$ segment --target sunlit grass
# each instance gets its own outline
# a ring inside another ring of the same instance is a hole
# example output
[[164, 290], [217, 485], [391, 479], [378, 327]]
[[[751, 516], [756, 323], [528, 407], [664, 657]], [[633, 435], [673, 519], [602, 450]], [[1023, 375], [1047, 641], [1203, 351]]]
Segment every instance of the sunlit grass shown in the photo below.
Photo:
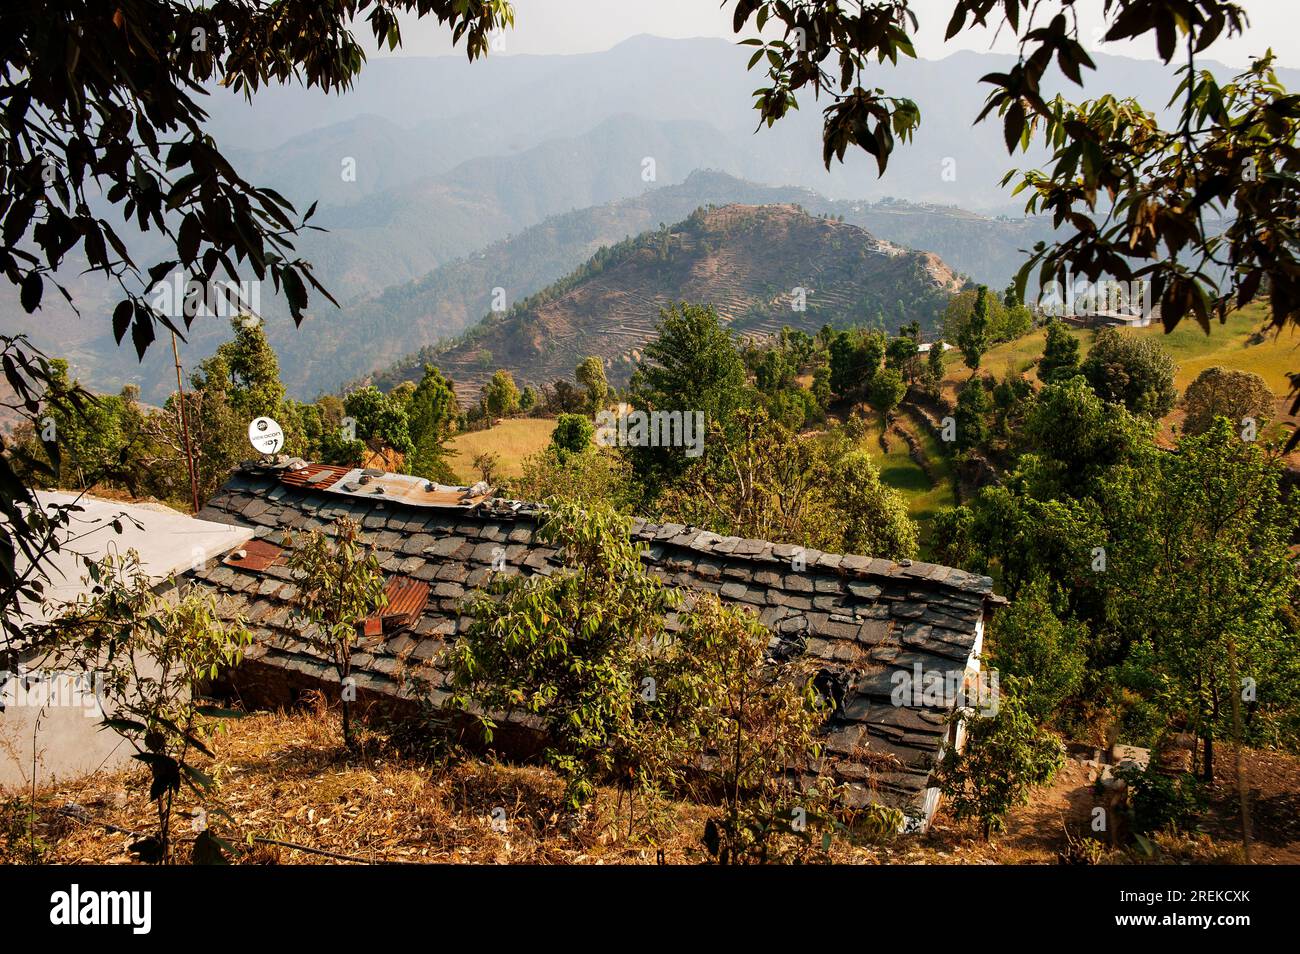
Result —
[[516, 418], [506, 420], [488, 429], [460, 434], [448, 443], [451, 453], [448, 459], [452, 470], [462, 482], [471, 483], [479, 478], [473, 464], [476, 455], [495, 452], [500, 458], [500, 474], [507, 476], [519, 476], [522, 472], [522, 463], [525, 458], [539, 452], [549, 444], [556, 421], [548, 418]]

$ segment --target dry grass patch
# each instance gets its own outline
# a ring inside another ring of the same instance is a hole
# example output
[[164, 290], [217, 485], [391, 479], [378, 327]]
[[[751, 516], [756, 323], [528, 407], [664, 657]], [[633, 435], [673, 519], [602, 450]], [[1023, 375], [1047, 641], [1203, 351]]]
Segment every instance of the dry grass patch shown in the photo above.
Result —
[[485, 430], [466, 432], [456, 436], [447, 444], [451, 452], [448, 458], [451, 469], [463, 483], [472, 483], [480, 478], [473, 464], [475, 457], [481, 454], [494, 453], [500, 457], [499, 473], [504, 476], [518, 476], [522, 474], [522, 463], [525, 458], [541, 451], [549, 444], [556, 423], [554, 419], [542, 418], [511, 418]]
[[[699, 842], [711, 808], [692, 801], [669, 801], [654, 827], [639, 822], [629, 837], [627, 804], [611, 789], [602, 789], [593, 810], [578, 818], [562, 808], [562, 781], [546, 768], [473, 760], [447, 766], [405, 756], [372, 730], [363, 731], [360, 752], [352, 757], [344, 751], [336, 712], [319, 710], [255, 714], [231, 722], [211, 746], [218, 759], [207, 767], [221, 783], [217, 801], [236, 821], [213, 820], [213, 828], [240, 847], [234, 861], [247, 864], [420, 863], [528, 864], [691, 864], [703, 861]], [[27, 827], [24, 806], [0, 801], [0, 862], [28, 862], [33, 836], [39, 861], [60, 864], [132, 864], [131, 843], [156, 825], [152, 804], [146, 801], [148, 770], [134, 769], [38, 790], [37, 823]], [[1010, 813], [1006, 832], [985, 844], [972, 825], [954, 821], [942, 808], [929, 835], [902, 837], [883, 845], [854, 844], [840, 837], [832, 844], [830, 859], [850, 864], [1056, 864], [1066, 845], [1066, 830], [1085, 824], [1092, 803], [1086, 768], [1071, 760], [1051, 784], [1037, 790], [1031, 803]], [[1300, 826], [1296, 820], [1300, 759], [1279, 753], [1253, 751], [1246, 762], [1255, 794], [1256, 860], [1268, 864], [1300, 861]], [[1156, 838], [1163, 861], [1230, 864], [1240, 860], [1231, 778], [1218, 778], [1203, 833]], [[174, 826], [182, 837], [177, 858], [188, 860], [192, 799], [180, 798]], [[1144, 859], [1129, 851], [1102, 851], [1101, 863], [1141, 863]]]

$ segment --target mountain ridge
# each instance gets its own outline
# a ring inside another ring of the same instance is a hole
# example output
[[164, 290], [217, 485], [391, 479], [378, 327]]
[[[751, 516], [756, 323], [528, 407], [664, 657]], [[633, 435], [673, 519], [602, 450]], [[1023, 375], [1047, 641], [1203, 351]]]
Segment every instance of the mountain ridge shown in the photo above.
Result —
[[962, 281], [936, 254], [910, 250], [882, 240], [855, 225], [812, 215], [794, 205], [728, 205], [701, 208], [672, 226], [645, 232], [599, 254], [571, 274], [504, 312], [483, 320], [459, 341], [427, 350], [370, 378], [383, 387], [415, 375], [425, 360], [436, 364], [453, 380], [462, 399], [470, 399], [497, 368], [510, 370], [519, 384], [541, 385], [571, 375], [579, 360], [593, 354], [602, 359], [611, 382], [624, 383], [654, 336], [661, 309], [680, 301], [711, 305], [737, 332], [749, 335], [772, 333], [787, 325], [813, 333], [823, 325], [880, 324], [917, 320], [932, 327], [949, 295]]

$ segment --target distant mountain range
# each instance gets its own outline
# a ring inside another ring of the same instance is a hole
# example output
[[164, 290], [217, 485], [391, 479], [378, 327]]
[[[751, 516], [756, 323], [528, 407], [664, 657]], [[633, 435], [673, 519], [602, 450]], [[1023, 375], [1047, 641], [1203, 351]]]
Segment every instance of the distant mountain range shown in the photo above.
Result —
[[[1012, 62], [1006, 55], [960, 53], [939, 61], [904, 61], [867, 79], [920, 102], [924, 121], [914, 143], [900, 146], [883, 180], [865, 155], [826, 171], [820, 159], [820, 111], [811, 100], [773, 128], [756, 131], [751, 95], [757, 76], [744, 70], [747, 50], [718, 39], [672, 40], [639, 36], [601, 54], [500, 57], [469, 65], [460, 57], [383, 59], [368, 64], [351, 92], [341, 96], [295, 87], [264, 89], [249, 103], [221, 88], [209, 97], [210, 128], [252, 182], [277, 188], [303, 207], [320, 200], [316, 222], [330, 231], [303, 235], [299, 247], [343, 308], [315, 299], [305, 325], [296, 329], [266, 288], [262, 308], [292, 394], [310, 398], [465, 329], [487, 313], [494, 287], [516, 302], [576, 268], [601, 247], [684, 217], [703, 204], [797, 203], [812, 213], [840, 216], [888, 241], [936, 253], [955, 269], [989, 284], [1002, 285], [1022, 259], [1018, 251], [1051, 234], [1044, 222], [1023, 220], [997, 181], [1009, 165], [1040, 165], [1042, 154], [1008, 158], [997, 122], [970, 125], [985, 96], [978, 77]], [[36, 317], [25, 316], [10, 285], [0, 286], [0, 330], [28, 332], [48, 352], [68, 358], [83, 381], [103, 392], [138, 383], [146, 401], [162, 401], [175, 380], [168, 348], [155, 347], [140, 364], [129, 346], [118, 348], [109, 331], [114, 287], [95, 275], [81, 275], [75, 256], [61, 271], [82, 316], [51, 294]], [[1111, 91], [1162, 106], [1173, 89], [1171, 73], [1157, 64], [1096, 54], [1099, 70], [1087, 94]], [[229, 334], [225, 322], [202, 318], [182, 345], [182, 361], [191, 368]], [[157, 261], [162, 251], [155, 235], [129, 243], [140, 262]], [[1282, 71], [1285, 83], [1300, 87], [1295, 71]]]
[[424, 360], [434, 361], [454, 380], [461, 397], [472, 397], [496, 368], [510, 369], [518, 383], [542, 384], [571, 374], [586, 355], [600, 356], [613, 383], [625, 383], [654, 334], [661, 309], [679, 301], [711, 304], [739, 333], [774, 333], [786, 325], [813, 333], [827, 324], [897, 325], [914, 319], [932, 327], [949, 295], [960, 287], [961, 279], [934, 254], [909, 250], [878, 239], [857, 226], [810, 214], [793, 205], [730, 205], [700, 209], [676, 225], [646, 232], [598, 254], [573, 273], [500, 314], [485, 319], [453, 346], [426, 351], [376, 377], [382, 387], [415, 376]]

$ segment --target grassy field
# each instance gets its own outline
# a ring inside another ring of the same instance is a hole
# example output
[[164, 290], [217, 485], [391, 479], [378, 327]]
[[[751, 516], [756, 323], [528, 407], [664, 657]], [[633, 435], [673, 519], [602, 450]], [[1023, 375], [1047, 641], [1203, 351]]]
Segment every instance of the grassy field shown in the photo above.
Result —
[[[1300, 335], [1293, 330], [1277, 335], [1267, 331], [1262, 341], [1252, 344], [1251, 339], [1268, 317], [1262, 304], [1252, 304], [1229, 318], [1225, 324], [1214, 323], [1208, 336], [1194, 321], [1185, 320], [1169, 335], [1158, 325], [1128, 333], [1154, 338], [1171, 353], [1178, 366], [1175, 382], [1181, 393], [1204, 369], [1215, 366], [1254, 372], [1262, 377], [1278, 398], [1278, 416], [1283, 419], [1289, 403], [1284, 399], [1289, 390], [1288, 371], [1300, 370]], [[1038, 381], [1030, 365], [1042, 355], [1046, 331], [1039, 330], [1016, 341], [998, 345], [984, 355], [980, 368], [999, 378], [1009, 369], [1023, 371], [1031, 380]], [[955, 398], [956, 388], [971, 375], [956, 350], [946, 354], [944, 389], [948, 395]], [[1070, 329], [1070, 333], [1081, 341], [1081, 356], [1085, 356], [1095, 338], [1092, 330]]]
[[507, 476], [518, 476], [522, 471], [523, 459], [537, 453], [548, 446], [556, 420], [543, 418], [515, 418], [506, 420], [488, 429], [460, 434], [448, 443], [452, 453], [449, 458], [451, 469], [463, 483], [472, 483], [480, 478], [473, 465], [474, 457], [484, 453], [494, 453], [500, 456], [500, 472]]

